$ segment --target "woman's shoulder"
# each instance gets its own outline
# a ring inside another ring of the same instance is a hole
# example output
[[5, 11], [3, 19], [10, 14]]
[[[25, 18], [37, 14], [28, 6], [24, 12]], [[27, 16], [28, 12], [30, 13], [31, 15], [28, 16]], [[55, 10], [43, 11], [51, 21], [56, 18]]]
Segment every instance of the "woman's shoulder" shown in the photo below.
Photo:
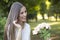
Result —
[[31, 29], [29, 24], [27, 23], [25, 23], [25, 26], [26, 30], [30, 32]]
[[24, 24], [28, 27], [29, 27], [31, 26], [27, 23]]

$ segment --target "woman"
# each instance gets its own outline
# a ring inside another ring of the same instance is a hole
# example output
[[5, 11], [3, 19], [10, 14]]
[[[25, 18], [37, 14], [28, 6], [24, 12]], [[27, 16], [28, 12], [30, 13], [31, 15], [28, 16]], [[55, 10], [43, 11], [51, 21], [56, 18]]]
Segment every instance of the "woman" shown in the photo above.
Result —
[[26, 23], [27, 12], [25, 6], [24, 6], [20, 3], [18, 2], [16, 2], [12, 4], [8, 17], [5, 25], [4, 36], [4, 40], [30, 40], [30, 25]]

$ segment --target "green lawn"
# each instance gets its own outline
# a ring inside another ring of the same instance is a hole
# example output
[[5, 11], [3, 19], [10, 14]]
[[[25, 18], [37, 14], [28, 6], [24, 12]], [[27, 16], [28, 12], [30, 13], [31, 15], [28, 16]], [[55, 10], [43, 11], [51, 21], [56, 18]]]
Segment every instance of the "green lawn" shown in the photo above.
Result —
[[[42, 20], [35, 22], [33, 20], [28, 23], [31, 25], [31, 30], [35, 29], [33, 28], [35, 27], [39, 24], [43, 22], [46, 22], [50, 24], [51, 26], [51, 39], [56, 40], [60, 40], [60, 22], [58, 20], [58, 22], [45, 20], [45, 21]], [[31, 39], [34, 40], [40, 40], [39, 35], [35, 35], [33, 36], [31, 32]]]

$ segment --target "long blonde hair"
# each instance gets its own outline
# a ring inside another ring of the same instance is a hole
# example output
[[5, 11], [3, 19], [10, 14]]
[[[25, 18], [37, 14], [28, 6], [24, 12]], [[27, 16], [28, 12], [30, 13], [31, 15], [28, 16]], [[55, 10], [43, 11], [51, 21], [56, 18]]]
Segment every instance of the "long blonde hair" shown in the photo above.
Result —
[[22, 4], [18, 2], [14, 2], [11, 7], [7, 20], [5, 25], [4, 36], [4, 40], [8, 40], [7, 37], [7, 31], [9, 24], [10, 26], [9, 31], [9, 35], [11, 35], [11, 40], [15, 40], [15, 28], [12, 22], [17, 19], [21, 9], [23, 6]]

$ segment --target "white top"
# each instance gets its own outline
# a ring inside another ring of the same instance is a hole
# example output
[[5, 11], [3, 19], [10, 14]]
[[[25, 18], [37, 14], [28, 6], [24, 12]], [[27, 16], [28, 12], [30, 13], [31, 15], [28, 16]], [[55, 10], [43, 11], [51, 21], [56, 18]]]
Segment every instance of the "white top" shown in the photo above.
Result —
[[[22, 34], [22, 40], [30, 40], [30, 25], [26, 23], [25, 23], [24, 27], [21, 32]], [[8, 40], [10, 40], [9, 35], [9, 30], [10, 26], [9, 25], [7, 32], [7, 34]], [[17, 28], [15, 31], [15, 37], [16, 37], [18, 32], [19, 32]]]

